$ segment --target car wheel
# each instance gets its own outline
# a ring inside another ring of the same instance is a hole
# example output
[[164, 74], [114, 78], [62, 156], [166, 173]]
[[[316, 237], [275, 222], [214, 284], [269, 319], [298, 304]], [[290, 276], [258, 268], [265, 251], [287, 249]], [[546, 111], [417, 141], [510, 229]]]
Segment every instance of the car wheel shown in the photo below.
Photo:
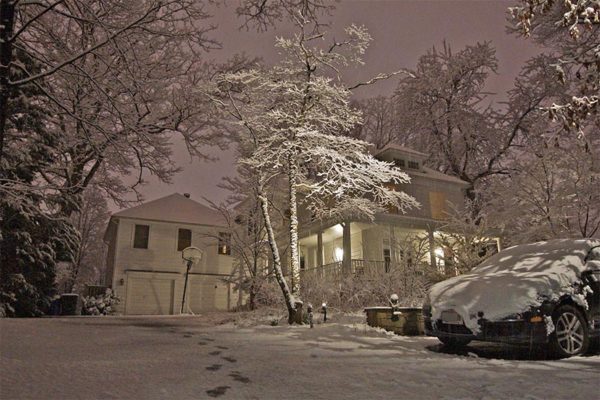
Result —
[[471, 342], [471, 339], [462, 338], [456, 337], [438, 337], [439, 340], [446, 346], [454, 348], [458, 348], [463, 347], [467, 345]]
[[589, 346], [589, 338], [587, 322], [580, 311], [577, 308], [570, 305], [562, 305], [554, 313], [552, 317], [555, 329], [550, 338], [550, 344], [553, 351], [558, 357], [567, 357], [585, 354]]

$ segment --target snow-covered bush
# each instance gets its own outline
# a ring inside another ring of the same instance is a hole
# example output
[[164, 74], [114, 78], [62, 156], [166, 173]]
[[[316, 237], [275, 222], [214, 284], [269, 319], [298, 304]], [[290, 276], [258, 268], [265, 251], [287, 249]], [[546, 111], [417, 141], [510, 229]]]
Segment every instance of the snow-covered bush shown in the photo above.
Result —
[[118, 304], [121, 300], [114, 294], [111, 289], [107, 289], [104, 295], [83, 297], [82, 302], [83, 300], [82, 315], [109, 315], [115, 312], [114, 306]]
[[303, 299], [313, 304], [320, 304], [326, 302], [329, 308], [344, 311], [358, 311], [369, 306], [388, 306], [390, 294], [396, 293], [399, 298], [398, 305], [405, 307], [420, 307], [424, 299], [429, 281], [429, 266], [424, 264], [390, 264], [386, 273], [385, 265], [381, 263], [370, 268], [365, 267], [362, 271], [356, 270], [352, 273], [343, 273], [341, 265], [326, 266], [324, 270], [318, 268], [304, 271], [302, 275], [301, 288]]

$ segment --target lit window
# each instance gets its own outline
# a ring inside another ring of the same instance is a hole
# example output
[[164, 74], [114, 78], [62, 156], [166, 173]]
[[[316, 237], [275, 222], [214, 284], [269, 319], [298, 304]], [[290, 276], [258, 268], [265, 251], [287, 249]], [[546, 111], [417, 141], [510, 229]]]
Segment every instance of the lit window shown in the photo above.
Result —
[[334, 255], [335, 261], [337, 261], [338, 262], [343, 260], [344, 252], [342, 248], [337, 247], [334, 251]]
[[218, 247], [218, 254], [225, 255], [230, 255], [231, 253], [230, 240], [231, 242], [231, 236], [229, 233], [225, 233], [221, 232], [220, 234], [219, 232]]
[[149, 233], [149, 225], [139, 225], [135, 224], [134, 238], [133, 247], [140, 249], [148, 249]]
[[191, 230], [187, 229], [178, 229], [177, 251], [181, 251], [185, 249], [186, 248], [191, 246], [191, 242], [192, 234]]

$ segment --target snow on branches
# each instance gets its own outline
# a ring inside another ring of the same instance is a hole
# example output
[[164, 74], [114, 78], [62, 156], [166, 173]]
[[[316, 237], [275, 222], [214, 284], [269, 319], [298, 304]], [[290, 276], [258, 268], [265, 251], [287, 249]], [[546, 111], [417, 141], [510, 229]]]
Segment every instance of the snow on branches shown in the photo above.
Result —
[[600, 1], [596, 0], [520, 0], [522, 5], [509, 8], [515, 26], [513, 30], [526, 37], [533, 36], [535, 41], [556, 51], [556, 59], [553, 65], [559, 80], [566, 86], [566, 91], [572, 96], [568, 102], [556, 104], [544, 108], [552, 119], [562, 122], [565, 130], [576, 131], [581, 135], [585, 133], [587, 124], [598, 125], [600, 80]]
[[256, 176], [257, 191], [268, 233], [277, 278], [286, 299], [291, 322], [294, 312], [293, 298], [282, 275], [276, 236], [269, 227], [270, 221], [267, 190], [278, 191], [285, 187], [287, 194], [286, 205], [289, 211], [288, 230], [290, 254], [291, 290], [295, 294], [299, 288], [299, 265], [298, 242], [299, 208], [304, 207], [312, 211], [314, 216], [343, 218], [356, 213], [370, 218], [383, 206], [394, 206], [401, 210], [417, 206], [417, 202], [409, 196], [385, 185], [410, 182], [408, 176], [386, 163], [374, 159], [367, 151], [367, 143], [345, 136], [353, 127], [361, 122], [361, 113], [350, 105], [351, 91], [341, 83], [340, 69], [352, 65], [360, 65], [371, 38], [364, 27], [353, 25], [346, 29], [346, 38], [326, 45], [325, 34], [307, 28], [311, 24], [305, 18], [295, 18], [298, 33], [289, 38], [277, 38], [276, 45], [284, 55], [282, 61], [273, 67], [256, 67], [237, 72], [218, 75], [206, 92], [227, 120], [236, 130], [241, 157], [238, 163]]

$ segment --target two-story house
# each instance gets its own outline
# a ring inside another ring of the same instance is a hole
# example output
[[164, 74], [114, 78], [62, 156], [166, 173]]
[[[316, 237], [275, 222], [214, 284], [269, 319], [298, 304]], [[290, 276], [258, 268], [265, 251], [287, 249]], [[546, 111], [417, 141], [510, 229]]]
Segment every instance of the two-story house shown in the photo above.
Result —
[[[392, 162], [410, 176], [411, 183], [398, 185], [396, 189], [401, 190], [414, 197], [420, 204], [420, 208], [410, 210], [404, 214], [392, 209], [377, 215], [374, 221], [305, 221], [301, 223], [300, 240], [300, 266], [304, 271], [332, 268], [355, 272], [362, 268], [369, 267], [384, 271], [393, 264], [408, 263], [424, 263], [442, 268], [451, 256], [448, 251], [438, 244], [444, 222], [451, 207], [459, 209], [464, 206], [465, 192], [469, 184], [455, 177], [444, 174], [424, 166], [427, 155], [399, 145], [391, 144], [373, 152], [373, 156], [381, 160]], [[416, 250], [417, 242], [420, 249]]]
[[106, 273], [106, 282], [121, 299], [117, 312], [125, 314], [178, 314], [181, 310], [186, 265], [182, 257], [182, 249], [191, 246], [197, 247], [204, 252], [201, 261], [190, 269], [184, 312], [199, 312], [213, 310], [227, 310], [236, 304], [237, 296], [230, 281], [233, 265], [228, 230], [224, 219], [220, 213], [191, 199], [188, 194], [182, 195], [177, 193], [112, 214], [103, 239], [108, 246]]

